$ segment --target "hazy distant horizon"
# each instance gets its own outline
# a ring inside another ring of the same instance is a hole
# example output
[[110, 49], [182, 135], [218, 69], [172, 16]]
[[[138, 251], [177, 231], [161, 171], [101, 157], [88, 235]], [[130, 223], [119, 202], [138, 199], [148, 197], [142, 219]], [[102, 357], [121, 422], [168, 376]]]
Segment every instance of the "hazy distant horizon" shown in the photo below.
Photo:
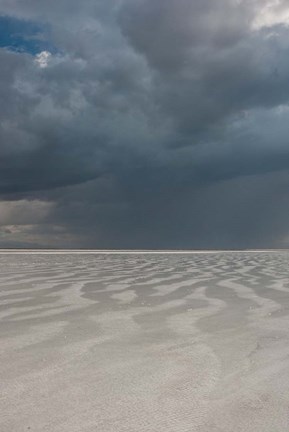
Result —
[[161, 254], [165, 253], [170, 254], [195, 254], [216, 253], [220, 253], [249, 252], [274, 252], [289, 251], [288, 248], [279, 249], [275, 248], [253, 249], [72, 249], [54, 249], [40, 248], [36, 249], [18, 248], [14, 249], [0, 248], [0, 253], [15, 253], [19, 252], [28, 253], [60, 253], [100, 253], [107, 254], [105, 253], [126, 254]]

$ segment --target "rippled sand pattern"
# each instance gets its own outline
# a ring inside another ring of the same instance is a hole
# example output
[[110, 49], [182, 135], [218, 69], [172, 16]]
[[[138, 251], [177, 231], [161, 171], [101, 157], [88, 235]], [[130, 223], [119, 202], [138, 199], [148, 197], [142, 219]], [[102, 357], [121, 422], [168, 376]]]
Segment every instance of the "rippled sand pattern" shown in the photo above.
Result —
[[237, 252], [194, 254], [0, 254], [0, 432], [6, 432], [93, 432], [287, 432], [289, 426], [289, 252]]

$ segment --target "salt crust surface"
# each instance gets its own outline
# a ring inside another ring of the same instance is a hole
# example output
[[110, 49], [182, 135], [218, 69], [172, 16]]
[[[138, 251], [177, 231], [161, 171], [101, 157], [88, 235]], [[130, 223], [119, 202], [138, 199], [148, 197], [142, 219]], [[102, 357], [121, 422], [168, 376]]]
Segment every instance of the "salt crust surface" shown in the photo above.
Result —
[[59, 432], [186, 432], [283, 432], [289, 429], [288, 407], [289, 403], [289, 253], [285, 251], [228, 251], [192, 252], [108, 251], [1, 251], [0, 256], [0, 430], [4, 432], [32, 431]]

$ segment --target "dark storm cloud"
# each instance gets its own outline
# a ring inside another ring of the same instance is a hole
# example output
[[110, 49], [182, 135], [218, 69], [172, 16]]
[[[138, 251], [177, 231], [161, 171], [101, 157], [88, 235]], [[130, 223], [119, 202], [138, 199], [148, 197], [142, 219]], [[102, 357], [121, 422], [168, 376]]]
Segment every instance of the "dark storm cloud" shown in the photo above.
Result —
[[121, 23], [123, 32], [135, 49], [143, 54], [151, 66], [157, 71], [158, 87], [156, 98], [161, 107], [176, 123], [182, 133], [193, 133], [200, 130], [206, 130], [211, 126], [217, 126], [229, 116], [256, 107], [268, 107], [277, 105], [287, 101], [289, 93], [287, 74], [289, 65], [288, 58], [289, 45], [285, 42], [288, 37], [288, 29], [281, 26], [254, 31], [249, 30], [254, 16], [253, 11], [245, 2], [237, 4], [229, 0], [217, 2], [198, 0], [176, 0], [162, 1], [147, 0], [138, 2], [132, 1], [121, 14]]
[[[286, 22], [286, 2], [275, 3], [254, 1], [170, 0], [77, 1], [60, 0], [57, 4], [36, 0], [25, 4], [19, 0], [3, 0], [0, 5], [0, 13], [11, 26], [25, 22], [29, 32], [30, 23], [49, 30], [42, 38], [43, 44], [38, 54], [23, 44], [21, 53], [13, 52], [3, 41], [0, 53], [0, 95], [5, 103], [0, 106], [0, 193], [9, 216], [12, 211], [11, 203], [25, 202], [26, 216], [9, 235], [12, 242], [62, 246], [117, 247], [244, 247], [285, 245], [289, 232], [286, 198], [289, 162], [288, 132], [289, 66], [289, 28]], [[33, 220], [33, 213], [39, 202], [50, 203], [41, 219]], [[2, 232], [12, 231], [6, 217]], [[272, 203], [279, 208], [281, 213], [272, 211]]]

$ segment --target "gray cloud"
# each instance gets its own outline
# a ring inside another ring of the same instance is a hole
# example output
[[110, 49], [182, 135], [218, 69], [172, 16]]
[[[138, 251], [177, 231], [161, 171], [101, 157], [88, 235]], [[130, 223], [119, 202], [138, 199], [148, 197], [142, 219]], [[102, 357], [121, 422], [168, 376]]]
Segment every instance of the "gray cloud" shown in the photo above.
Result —
[[[265, 1], [160, 0], [86, 1], [80, 3], [63, 0], [54, 5], [43, 1], [31, 1], [25, 5], [20, 0], [1, 2], [0, 13], [19, 19], [32, 20], [50, 29], [47, 35], [55, 49], [42, 66], [30, 53], [13, 53], [6, 49], [0, 49], [1, 72], [0, 93], [5, 103], [0, 108], [0, 194], [3, 200], [2, 211], [24, 200], [31, 209], [36, 201], [47, 208], [46, 220], [19, 215], [18, 228], [12, 232], [12, 244], [35, 244], [61, 247], [132, 247], [136, 248], [251, 247], [287, 246], [289, 230], [286, 197], [289, 162], [288, 134], [289, 64], [289, 29], [284, 19], [285, 2], [281, 2], [266, 16], [263, 12]], [[5, 230], [11, 230], [7, 221]], [[1, 236], [0, 245], [5, 245]]]

